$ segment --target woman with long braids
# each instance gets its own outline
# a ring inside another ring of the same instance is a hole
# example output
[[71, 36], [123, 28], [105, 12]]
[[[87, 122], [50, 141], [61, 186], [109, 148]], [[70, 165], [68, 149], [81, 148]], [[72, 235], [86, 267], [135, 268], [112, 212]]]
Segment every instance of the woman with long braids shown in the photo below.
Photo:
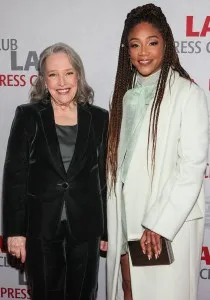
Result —
[[[203, 180], [207, 160], [208, 142], [208, 116], [206, 98], [204, 92], [193, 81], [181, 65], [175, 49], [174, 40], [170, 27], [161, 9], [153, 4], [147, 4], [134, 9], [127, 15], [121, 41], [116, 79], [110, 114], [107, 168], [109, 177], [108, 209], [108, 300], [119, 299], [119, 289], [122, 275], [124, 299], [143, 300], [195, 300], [197, 296], [197, 288], [201, 250], [204, 226], [204, 203]], [[128, 241], [139, 239], [139, 246], [149, 260], [153, 257], [158, 258], [161, 252], [161, 236], [171, 241], [175, 259], [172, 264], [164, 266], [133, 267], [129, 254]]]

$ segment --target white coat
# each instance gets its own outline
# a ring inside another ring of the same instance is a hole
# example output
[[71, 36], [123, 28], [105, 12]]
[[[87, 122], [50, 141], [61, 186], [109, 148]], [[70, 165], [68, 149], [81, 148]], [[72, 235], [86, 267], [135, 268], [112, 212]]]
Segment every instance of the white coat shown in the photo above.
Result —
[[109, 193], [108, 202], [108, 237], [107, 272], [108, 300], [123, 299], [120, 295], [121, 285], [120, 258], [122, 233], [121, 228], [121, 209], [122, 197], [124, 197], [128, 240], [137, 239], [141, 237], [144, 230], [143, 226], [171, 240], [175, 259], [171, 265], [167, 266], [141, 267], [133, 267], [130, 260], [132, 292], [134, 300], [197, 300], [197, 288], [199, 273], [200, 259], [204, 228], [204, 200], [203, 179], [207, 161], [208, 143], [208, 113], [206, 97], [203, 91], [195, 84], [179, 76], [177, 72], [172, 72], [171, 79], [167, 81], [165, 92], [160, 111], [158, 129], [154, 178], [151, 186], [151, 172], [147, 172], [151, 165], [151, 150], [149, 154], [147, 163], [147, 143], [150, 114], [152, 103], [150, 103], [142, 124], [123, 188], [120, 178], [120, 173], [127, 144], [122, 131], [118, 154], [118, 173], [115, 194], [113, 190]]

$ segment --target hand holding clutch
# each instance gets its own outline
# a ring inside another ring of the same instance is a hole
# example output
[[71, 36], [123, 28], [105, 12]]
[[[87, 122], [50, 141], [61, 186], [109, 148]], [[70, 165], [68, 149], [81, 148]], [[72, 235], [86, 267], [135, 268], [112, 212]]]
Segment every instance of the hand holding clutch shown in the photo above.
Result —
[[143, 254], [147, 254], [149, 261], [154, 255], [156, 259], [158, 258], [160, 254], [162, 249], [161, 246], [161, 236], [158, 234], [146, 228], [140, 240], [140, 244], [142, 249]]
[[146, 229], [143, 234], [140, 240], [128, 241], [129, 250], [133, 266], [145, 266], [166, 265], [171, 264], [174, 260], [174, 258], [171, 243], [170, 241], [156, 233], [150, 230]]
[[151, 259], [149, 259], [147, 255], [143, 253], [143, 252], [140, 246], [140, 240], [130, 241], [128, 243], [132, 264], [134, 266], [148, 266], [163, 265], [167, 265], [171, 264], [174, 260], [173, 252], [172, 249], [171, 242], [165, 238], [161, 237], [161, 244], [162, 250], [160, 254], [157, 258], [153, 255]]

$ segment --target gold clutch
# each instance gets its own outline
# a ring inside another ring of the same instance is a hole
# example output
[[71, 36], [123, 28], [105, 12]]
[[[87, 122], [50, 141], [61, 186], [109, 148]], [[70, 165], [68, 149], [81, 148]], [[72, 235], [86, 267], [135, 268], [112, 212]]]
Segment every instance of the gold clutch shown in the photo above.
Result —
[[140, 240], [138, 240], [128, 241], [129, 250], [131, 258], [132, 264], [134, 266], [148, 266], [165, 265], [169, 265], [174, 262], [174, 257], [171, 242], [165, 238], [161, 238], [162, 249], [161, 253], [157, 259], [155, 257], [153, 253], [153, 257], [149, 260], [147, 255], [143, 253], [140, 244]]

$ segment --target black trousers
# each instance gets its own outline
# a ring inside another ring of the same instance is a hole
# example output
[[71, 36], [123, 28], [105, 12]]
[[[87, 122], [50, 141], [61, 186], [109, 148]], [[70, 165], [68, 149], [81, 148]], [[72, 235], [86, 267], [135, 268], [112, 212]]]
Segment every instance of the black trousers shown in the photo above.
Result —
[[82, 242], [78, 242], [73, 239], [68, 228], [67, 221], [61, 221], [58, 232], [55, 239], [52, 241], [47, 241], [31, 239], [28, 242], [26, 246], [27, 255], [26, 264], [26, 270], [28, 282], [31, 289], [31, 296], [32, 300], [96, 300], [99, 259], [99, 237], [93, 240]]

